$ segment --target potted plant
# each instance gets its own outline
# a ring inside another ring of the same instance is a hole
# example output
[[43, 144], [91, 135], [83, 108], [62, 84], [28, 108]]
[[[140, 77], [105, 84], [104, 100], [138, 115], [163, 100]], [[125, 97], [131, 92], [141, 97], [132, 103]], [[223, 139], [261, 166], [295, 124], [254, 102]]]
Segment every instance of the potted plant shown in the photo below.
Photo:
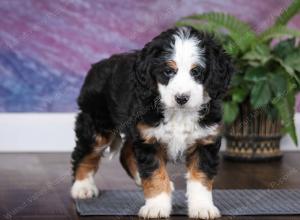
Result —
[[212, 32], [223, 44], [225, 49], [233, 58], [237, 70], [233, 77], [228, 95], [223, 104], [225, 128], [225, 136], [227, 143], [225, 154], [225, 158], [248, 160], [262, 160], [280, 158], [282, 154], [279, 145], [282, 134], [288, 133], [297, 146], [297, 135], [295, 130], [294, 117], [295, 96], [300, 84], [300, 48], [296, 44], [296, 40], [300, 35], [300, 31], [286, 27], [286, 25], [291, 18], [299, 12], [300, 8], [300, 0], [294, 0], [276, 19], [274, 25], [257, 34], [254, 29], [248, 24], [231, 15], [222, 13], [212, 12], [192, 15], [184, 18], [177, 23], [178, 26], [185, 25], [189, 25], [201, 30]]

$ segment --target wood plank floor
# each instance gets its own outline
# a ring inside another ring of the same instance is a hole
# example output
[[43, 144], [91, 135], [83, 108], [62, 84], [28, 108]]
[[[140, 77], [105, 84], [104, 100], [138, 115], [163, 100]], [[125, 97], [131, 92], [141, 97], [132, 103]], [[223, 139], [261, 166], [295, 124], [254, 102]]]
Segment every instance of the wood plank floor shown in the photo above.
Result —
[[[79, 217], [75, 211], [74, 204], [69, 195], [71, 183], [70, 170], [70, 155], [66, 153], [32, 154], [0, 154], [0, 219], [45, 220], [83, 219], [87, 220], [106, 219], [138, 219], [135, 217], [127, 217], [125, 218], [117, 216], [105, 217]], [[300, 188], [300, 153], [286, 153], [281, 161], [256, 164], [252, 163], [241, 163], [222, 161], [219, 173], [214, 184], [216, 189], [269, 189], [292, 188]], [[117, 158], [111, 161], [104, 161], [101, 166], [96, 178], [97, 185], [102, 189], [137, 189], [132, 180], [128, 177], [120, 166]], [[185, 170], [183, 165], [169, 165], [170, 175], [174, 182], [177, 189], [184, 189], [185, 185], [184, 176]], [[284, 219], [300, 219], [300, 216], [281, 216], [237, 217], [227, 216], [222, 219]], [[185, 217], [173, 217], [170, 219], [182, 219]]]

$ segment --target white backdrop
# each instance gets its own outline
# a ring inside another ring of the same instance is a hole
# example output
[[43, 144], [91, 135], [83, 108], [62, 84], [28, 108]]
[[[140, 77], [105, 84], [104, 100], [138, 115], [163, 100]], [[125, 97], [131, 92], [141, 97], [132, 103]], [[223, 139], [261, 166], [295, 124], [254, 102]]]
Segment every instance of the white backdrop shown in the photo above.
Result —
[[[0, 116], [0, 152], [68, 152], [72, 150], [75, 144], [74, 139], [74, 127], [75, 113], [2, 113]], [[282, 150], [300, 150], [291, 141], [289, 137], [284, 137], [281, 143]], [[297, 129], [297, 133], [300, 140], [300, 112], [295, 117]]]

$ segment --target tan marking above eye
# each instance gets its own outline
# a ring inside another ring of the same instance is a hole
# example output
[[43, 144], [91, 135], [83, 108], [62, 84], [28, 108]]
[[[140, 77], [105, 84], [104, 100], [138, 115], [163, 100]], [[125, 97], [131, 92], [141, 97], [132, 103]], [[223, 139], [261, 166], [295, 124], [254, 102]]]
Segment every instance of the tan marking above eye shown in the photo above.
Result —
[[172, 60], [168, 60], [170, 61], [167, 61], [167, 65], [174, 70], [177, 71], [178, 68], [176, 62]]
[[198, 65], [196, 64], [192, 64], [191, 69], [192, 70], [198, 67]]

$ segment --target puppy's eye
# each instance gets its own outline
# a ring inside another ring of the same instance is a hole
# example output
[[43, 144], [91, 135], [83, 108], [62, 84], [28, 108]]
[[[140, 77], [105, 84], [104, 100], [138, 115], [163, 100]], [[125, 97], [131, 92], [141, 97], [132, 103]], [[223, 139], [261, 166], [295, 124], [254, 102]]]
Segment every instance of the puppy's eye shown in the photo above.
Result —
[[193, 77], [197, 77], [201, 76], [202, 72], [202, 69], [200, 67], [196, 67], [191, 70], [191, 74]]
[[175, 75], [175, 71], [171, 69], [167, 69], [164, 71], [164, 75], [170, 78], [174, 76]]

